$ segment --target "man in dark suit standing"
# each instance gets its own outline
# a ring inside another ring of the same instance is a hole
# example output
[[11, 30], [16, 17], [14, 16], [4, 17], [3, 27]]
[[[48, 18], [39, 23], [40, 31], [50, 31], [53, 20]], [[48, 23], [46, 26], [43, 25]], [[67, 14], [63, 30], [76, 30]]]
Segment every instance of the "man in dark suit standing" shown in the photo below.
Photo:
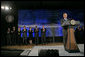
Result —
[[21, 43], [21, 29], [22, 28], [18, 27], [18, 33], [17, 44], [20, 45]]
[[39, 44], [39, 28], [38, 30], [37, 25], [35, 29], [34, 28], [35, 36], [35, 43], [36, 45]]
[[32, 43], [33, 35], [33, 31], [31, 27], [30, 26], [28, 33], [29, 31], [29, 43], [32, 44], [34, 43]]
[[63, 13], [63, 19], [61, 19], [61, 24], [63, 28], [63, 36], [64, 48], [66, 49], [67, 36], [68, 34], [67, 30], [67, 26], [66, 26], [68, 22], [69, 25], [70, 21], [67, 17], [67, 13]]
[[8, 28], [7, 33], [7, 37], [6, 35], [7, 41], [7, 45], [11, 45], [12, 44], [11, 41], [11, 35], [10, 28]]
[[23, 44], [26, 44], [27, 46], [27, 30], [25, 25], [23, 31], [22, 29], [23, 35], [22, 34], [23, 37]]
[[17, 35], [17, 32], [15, 28], [15, 26], [11, 27], [14, 29], [11, 31], [12, 35], [12, 44], [15, 45], [16, 45], [17, 38], [16, 33]]
[[45, 44], [46, 42], [46, 27], [45, 29], [43, 24], [43, 28], [41, 30], [41, 36], [42, 44]]

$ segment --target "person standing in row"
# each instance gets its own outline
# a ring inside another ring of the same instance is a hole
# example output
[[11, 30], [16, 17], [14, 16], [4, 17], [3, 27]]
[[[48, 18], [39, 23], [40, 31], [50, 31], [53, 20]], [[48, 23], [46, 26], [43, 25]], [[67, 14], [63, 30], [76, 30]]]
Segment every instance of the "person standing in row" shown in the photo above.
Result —
[[11, 35], [10, 28], [8, 28], [7, 33], [6, 40], [7, 38], [7, 45], [11, 45], [12, 44], [11, 41]]
[[30, 26], [28, 33], [29, 31], [29, 43], [32, 44], [33, 32], [31, 27]]
[[16, 35], [16, 31], [15, 26], [11, 27], [14, 29], [11, 31], [12, 35], [12, 44], [15, 45], [16, 45], [16, 39], [17, 41]]
[[41, 30], [41, 36], [42, 44], [45, 44], [46, 42], [46, 27], [45, 29], [43, 24], [43, 28]]
[[37, 25], [35, 29], [34, 28], [35, 36], [35, 43], [36, 45], [39, 44], [39, 28], [38, 30]]
[[21, 45], [21, 29], [22, 28], [18, 27], [18, 37], [17, 44], [20, 45]]
[[22, 34], [23, 39], [23, 44], [27, 44], [27, 30], [25, 25], [23, 31], [22, 29], [23, 35]]

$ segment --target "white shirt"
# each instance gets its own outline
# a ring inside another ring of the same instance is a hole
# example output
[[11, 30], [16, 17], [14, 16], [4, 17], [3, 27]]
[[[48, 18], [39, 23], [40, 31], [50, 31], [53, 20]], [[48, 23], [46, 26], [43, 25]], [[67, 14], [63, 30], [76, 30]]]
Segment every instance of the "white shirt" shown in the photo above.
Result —
[[67, 18], [64, 18], [65, 21], [67, 21]]

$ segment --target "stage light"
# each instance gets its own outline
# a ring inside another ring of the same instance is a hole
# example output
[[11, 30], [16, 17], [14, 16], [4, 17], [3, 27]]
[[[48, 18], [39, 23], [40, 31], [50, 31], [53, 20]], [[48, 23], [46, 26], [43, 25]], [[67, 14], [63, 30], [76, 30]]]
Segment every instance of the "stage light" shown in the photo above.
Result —
[[4, 9], [4, 6], [1, 6], [1, 9]]
[[9, 10], [9, 7], [7, 6], [5, 6], [5, 10]]
[[14, 18], [14, 16], [12, 15], [7, 15], [6, 17], [6, 21], [9, 23], [13, 22]]
[[6, 6], [1, 6], [2, 11], [3, 10], [6, 10], [7, 11], [12, 9], [12, 7]]

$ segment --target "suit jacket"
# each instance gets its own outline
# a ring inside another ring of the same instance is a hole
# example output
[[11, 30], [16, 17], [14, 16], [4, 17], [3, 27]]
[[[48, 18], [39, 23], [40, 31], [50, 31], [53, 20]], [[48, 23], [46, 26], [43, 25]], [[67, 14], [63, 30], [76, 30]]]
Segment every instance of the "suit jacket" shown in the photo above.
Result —
[[14, 31], [11, 32], [13, 38], [17, 38], [17, 31], [16, 30]]
[[29, 37], [32, 38], [33, 36], [33, 31], [32, 30], [30, 31], [29, 29], [28, 33], [29, 31]]
[[37, 33], [39, 32], [39, 29], [37, 27], [38, 31], [37, 32], [35, 27], [34, 32]]
[[18, 36], [21, 36], [21, 31], [22, 30], [18, 31]]
[[41, 30], [41, 35], [42, 33], [46, 34], [46, 27], [44, 32], [42, 28]]
[[69, 28], [66, 26], [70, 25], [70, 20], [68, 18], [67, 21], [63, 19], [61, 19], [61, 26], [65, 29]]
[[9, 32], [11, 31], [7, 32], [7, 37], [6, 35], [7, 39], [9, 39], [7, 38], [11, 39], [11, 32]]
[[23, 37], [27, 38], [27, 28], [25, 32], [23, 28], [22, 33], [23, 31]]
[[35, 27], [34, 31], [35, 33], [35, 37], [38, 37], [39, 35], [39, 29], [37, 28], [38, 31], [37, 32]]

